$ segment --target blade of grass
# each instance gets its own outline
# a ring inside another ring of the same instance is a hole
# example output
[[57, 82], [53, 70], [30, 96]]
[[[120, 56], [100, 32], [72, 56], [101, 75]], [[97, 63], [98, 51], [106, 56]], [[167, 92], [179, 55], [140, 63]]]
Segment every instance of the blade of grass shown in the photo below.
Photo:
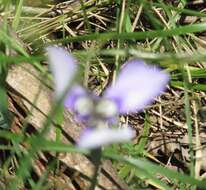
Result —
[[129, 157], [119, 156], [121, 155], [116, 155], [103, 151], [103, 155], [106, 159], [107, 158], [119, 161], [130, 164], [133, 166], [145, 171], [149, 173], [150, 175], [153, 174], [153, 175], [160, 174], [169, 178], [172, 180], [178, 180], [178, 182], [181, 182], [185, 184], [189, 184], [193, 186], [197, 186], [203, 188], [203, 190], [206, 186], [206, 181], [200, 181], [190, 176], [185, 175], [181, 173], [163, 167], [152, 163], [144, 159], [137, 159]]
[[17, 5], [16, 13], [14, 17], [14, 19], [12, 23], [12, 28], [16, 31], [18, 27], [20, 20], [20, 18], [22, 10], [23, 2], [25, 0], [19, 0], [18, 7]]
[[[188, 90], [189, 89], [195, 90], [206, 91], [206, 84], [189, 84], [188, 86]], [[170, 81], [170, 83], [173, 87], [182, 88], [183, 90], [184, 86], [184, 83], [181, 81]]]
[[141, 154], [145, 153], [144, 152], [145, 146], [146, 145], [149, 133], [150, 126], [149, 121], [148, 119], [150, 118], [148, 116], [146, 112], [145, 117], [144, 128], [141, 136], [140, 139], [139, 143], [135, 146], [135, 150], [136, 150], [138, 155]]
[[195, 164], [194, 155], [193, 144], [192, 125], [192, 121], [191, 117], [192, 117], [191, 113], [190, 102], [190, 98], [188, 90], [189, 90], [189, 85], [191, 82], [191, 80], [188, 71], [188, 65], [185, 63], [182, 68], [183, 81], [184, 87], [184, 97], [185, 111], [186, 121], [188, 133], [189, 146], [190, 164], [190, 174], [193, 178], [195, 174], [194, 162]]
[[47, 43], [46, 46], [52, 44], [56, 44], [61, 43], [65, 44], [71, 42], [80, 42], [86, 40], [96, 40], [101, 39], [102, 41], [107, 40], [116, 39], [129, 40], [127, 39], [135, 40], [152, 39], [158, 37], [169, 37], [177, 35], [181, 35], [190, 33], [201, 32], [206, 30], [206, 23], [197, 23], [199, 24], [194, 24], [183, 26], [178, 27], [173, 29], [161, 30], [157, 30], [141, 32], [121, 33], [113, 32], [101, 33], [97, 33], [80, 36], [74, 37], [68, 37], [65, 39], [55, 40]]

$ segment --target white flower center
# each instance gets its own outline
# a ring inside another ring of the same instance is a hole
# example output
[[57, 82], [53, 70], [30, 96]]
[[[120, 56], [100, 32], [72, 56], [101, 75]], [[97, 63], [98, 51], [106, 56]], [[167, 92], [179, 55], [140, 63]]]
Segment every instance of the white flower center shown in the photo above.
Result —
[[78, 98], [76, 102], [75, 101], [74, 109], [76, 112], [83, 116], [89, 115], [92, 114], [94, 105], [93, 106], [93, 102], [91, 98], [85, 96], [83, 97]]
[[97, 103], [97, 104], [95, 108], [96, 113], [104, 117], [108, 117], [107, 118], [115, 116], [118, 112], [116, 104], [112, 101], [111, 100], [103, 99], [101, 100]]

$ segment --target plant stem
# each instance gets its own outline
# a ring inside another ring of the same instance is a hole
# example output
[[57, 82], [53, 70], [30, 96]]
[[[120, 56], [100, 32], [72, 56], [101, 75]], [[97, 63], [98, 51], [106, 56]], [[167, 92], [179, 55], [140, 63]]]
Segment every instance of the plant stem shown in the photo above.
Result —
[[97, 180], [98, 174], [100, 168], [101, 162], [101, 158], [102, 152], [101, 148], [96, 148], [98, 149], [93, 149], [91, 152], [91, 160], [93, 163], [95, 167], [93, 176], [91, 181], [91, 185], [89, 189], [90, 190], [94, 190], [97, 184]]

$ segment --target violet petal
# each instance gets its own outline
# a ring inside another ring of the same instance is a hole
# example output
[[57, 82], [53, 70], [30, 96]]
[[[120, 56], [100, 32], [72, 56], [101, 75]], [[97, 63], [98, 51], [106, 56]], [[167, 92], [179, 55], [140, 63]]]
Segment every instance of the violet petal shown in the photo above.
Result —
[[55, 94], [57, 97], [62, 96], [62, 95], [71, 82], [75, 75], [77, 71], [77, 66], [76, 61], [65, 49], [58, 47], [52, 46], [50, 46], [46, 48], [48, 55], [49, 62], [51, 69], [52, 72], [54, 76], [55, 90]]
[[84, 88], [79, 85], [74, 85], [69, 91], [64, 101], [64, 106], [71, 111], [74, 111], [74, 106], [76, 101], [79, 97], [88, 96], [87, 92]]
[[164, 90], [169, 79], [169, 75], [159, 69], [155, 66], [150, 65], [146, 65], [143, 61], [139, 60], [132, 60], [127, 62], [120, 72], [120, 73], [114, 86], [111, 86], [105, 91], [104, 96], [105, 97], [112, 100], [116, 102], [119, 107], [119, 113], [124, 114], [130, 112], [136, 112], [141, 110], [147, 105], [151, 103], [155, 97], [161, 94]]

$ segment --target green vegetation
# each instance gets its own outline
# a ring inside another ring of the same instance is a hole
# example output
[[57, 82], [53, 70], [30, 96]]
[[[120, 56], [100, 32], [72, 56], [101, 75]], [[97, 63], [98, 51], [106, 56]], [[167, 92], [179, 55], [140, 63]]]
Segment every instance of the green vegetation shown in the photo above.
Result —
[[[119, 123], [128, 124], [137, 131], [137, 137], [130, 143], [105, 147], [102, 153], [102, 159], [111, 159], [120, 178], [128, 185], [129, 189], [206, 189], [206, 152], [205, 148], [206, 138], [205, 122], [206, 84], [206, 39], [205, 34], [206, 24], [205, 1], [171, 1], [121, 0], [72, 0], [62, 3], [55, 1], [0, 0], [0, 142], [0, 189], [18, 190], [23, 189], [37, 190], [42, 189], [84, 189], [80, 181], [87, 178], [79, 177], [75, 169], [85, 171], [78, 165], [77, 156], [70, 159], [67, 155], [78, 153], [89, 156], [89, 151], [77, 149], [74, 144], [80, 130], [69, 112], [63, 112], [60, 102], [54, 102], [52, 91], [53, 87], [52, 76], [48, 68], [47, 58], [45, 54], [45, 47], [52, 45], [63, 46], [79, 60], [81, 71], [78, 80], [88, 89], [99, 95], [110, 83], [114, 82], [122, 65], [126, 60], [134, 58], [144, 59], [147, 63], [157, 65], [170, 74], [171, 79], [165, 93], [143, 111], [136, 114], [120, 116]], [[74, 169], [70, 168], [73, 162]], [[70, 187], [71, 183], [75, 187]]]

